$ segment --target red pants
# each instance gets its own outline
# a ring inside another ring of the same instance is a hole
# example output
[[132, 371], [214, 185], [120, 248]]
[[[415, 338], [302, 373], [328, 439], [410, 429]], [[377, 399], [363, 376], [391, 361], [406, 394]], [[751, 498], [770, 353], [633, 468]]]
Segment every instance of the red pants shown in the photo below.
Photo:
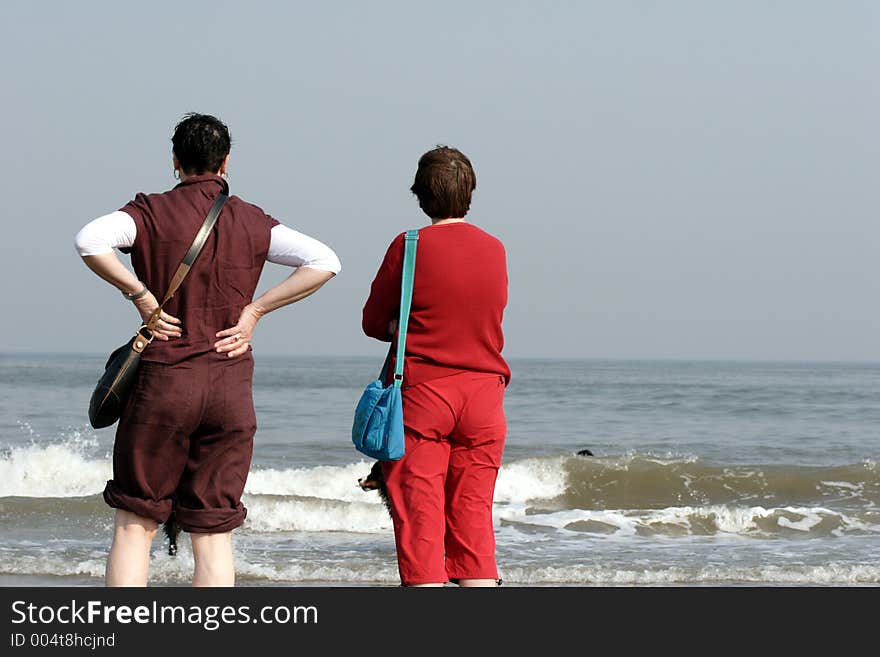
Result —
[[418, 384], [403, 391], [403, 406], [406, 448], [404, 457], [397, 462], [384, 462], [383, 469], [391, 505], [400, 577], [404, 585], [445, 582], [460, 579], [498, 579], [492, 509], [496, 478], [501, 462], [506, 432], [506, 422], [503, 409], [504, 378], [496, 374], [464, 372]]

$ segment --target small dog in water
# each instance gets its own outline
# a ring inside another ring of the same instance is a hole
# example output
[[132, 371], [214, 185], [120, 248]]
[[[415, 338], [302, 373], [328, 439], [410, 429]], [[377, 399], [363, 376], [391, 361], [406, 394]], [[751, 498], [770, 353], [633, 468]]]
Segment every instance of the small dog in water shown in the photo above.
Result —
[[390, 506], [390, 502], [386, 485], [382, 469], [382, 461], [376, 461], [373, 465], [368, 475], [357, 480], [358, 484], [363, 491], [377, 490], [389, 514], [391, 513]]

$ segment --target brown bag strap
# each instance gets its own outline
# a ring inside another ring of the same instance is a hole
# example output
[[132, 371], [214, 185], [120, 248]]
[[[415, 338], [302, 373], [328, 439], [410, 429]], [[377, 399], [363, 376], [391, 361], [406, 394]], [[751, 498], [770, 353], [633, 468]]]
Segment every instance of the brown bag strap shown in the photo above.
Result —
[[159, 317], [164, 306], [173, 296], [189, 272], [195, 260], [201, 251], [223, 208], [229, 196], [229, 190], [228, 183], [223, 179], [223, 190], [219, 193], [207, 215], [193, 242], [176, 271], [163, 300], [151, 316], [145, 326], [150, 331], [155, 330]]

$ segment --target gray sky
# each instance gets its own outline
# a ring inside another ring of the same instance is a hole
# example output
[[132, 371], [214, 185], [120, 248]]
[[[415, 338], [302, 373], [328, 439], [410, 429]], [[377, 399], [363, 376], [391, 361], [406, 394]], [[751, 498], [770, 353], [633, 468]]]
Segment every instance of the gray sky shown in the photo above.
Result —
[[[138, 318], [130, 303], [86, 269], [73, 249], [73, 236], [86, 221], [122, 206], [137, 192], [161, 192], [173, 186], [169, 135], [187, 110], [216, 114], [233, 133], [230, 189], [280, 220], [333, 246], [344, 270], [313, 297], [265, 317], [254, 340], [257, 354], [378, 355], [385, 347], [360, 333], [360, 311], [384, 251], [397, 232], [427, 223], [408, 189], [419, 155], [439, 143], [457, 146], [472, 158], [478, 181], [469, 219], [505, 241], [510, 273], [510, 300], [504, 324], [508, 357], [613, 357], [880, 360], [877, 254], [878, 222], [880, 3], [868, 1], [521, 2], [25, 2], [5, 0], [0, 6], [4, 229], [0, 256], [5, 314], [0, 351], [107, 352], [136, 327]], [[259, 290], [279, 282], [289, 270], [268, 264]]]

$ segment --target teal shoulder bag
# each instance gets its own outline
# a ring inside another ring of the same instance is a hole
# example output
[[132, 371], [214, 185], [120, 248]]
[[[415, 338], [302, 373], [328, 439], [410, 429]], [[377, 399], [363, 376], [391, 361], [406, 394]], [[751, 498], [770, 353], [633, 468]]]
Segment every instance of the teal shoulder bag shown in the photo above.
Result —
[[392, 384], [385, 386], [387, 373], [394, 347], [392, 343], [378, 379], [374, 380], [365, 388], [356, 407], [352, 431], [352, 441], [357, 450], [373, 459], [391, 461], [398, 460], [404, 455], [405, 449], [401, 388], [403, 379], [405, 347], [411, 303], [418, 235], [418, 230], [414, 229], [406, 232], [404, 258], [402, 270], [401, 299], [399, 314], [395, 369]]

